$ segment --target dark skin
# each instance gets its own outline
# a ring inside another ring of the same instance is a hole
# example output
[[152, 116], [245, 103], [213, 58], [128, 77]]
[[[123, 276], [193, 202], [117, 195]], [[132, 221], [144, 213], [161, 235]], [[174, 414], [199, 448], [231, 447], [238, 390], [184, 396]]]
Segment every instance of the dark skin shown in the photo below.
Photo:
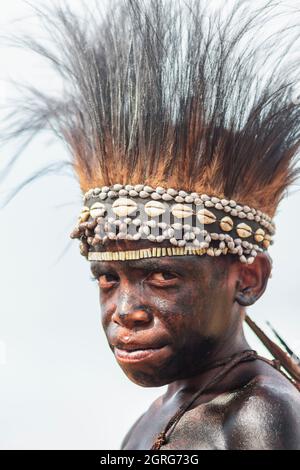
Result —
[[[264, 292], [270, 275], [271, 263], [267, 254], [259, 254], [253, 264], [247, 266], [231, 255], [217, 257], [203, 256], [187, 256], [152, 258], [130, 261], [91, 262], [92, 273], [99, 281], [102, 324], [110, 346], [118, 363], [130, 380], [143, 387], [157, 387], [169, 384], [166, 393], [158, 398], [134, 424], [123, 440], [121, 449], [150, 449], [157, 436], [182, 404], [192, 397], [202, 385], [206, 383], [220, 371], [221, 367], [202, 372], [206, 364], [251, 348], [245, 338], [243, 331], [245, 306], [252, 305]], [[239, 364], [213, 387], [209, 387], [183, 416], [168, 437], [168, 442], [160, 449], [300, 449], [300, 394], [292, 384], [278, 371], [260, 359]], [[141, 249], [150, 245], [146, 240], [135, 241], [111, 241], [106, 246], [107, 250]], [[133, 349], [148, 350], [146, 356], [132, 359]]]

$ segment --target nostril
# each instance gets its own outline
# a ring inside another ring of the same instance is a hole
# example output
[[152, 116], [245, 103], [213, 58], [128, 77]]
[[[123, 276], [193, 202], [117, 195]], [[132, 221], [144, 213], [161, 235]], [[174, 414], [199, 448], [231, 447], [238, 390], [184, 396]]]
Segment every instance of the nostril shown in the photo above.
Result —
[[147, 321], [149, 320], [149, 316], [147, 312], [145, 311], [139, 310], [134, 312], [133, 317], [135, 321]]
[[152, 320], [152, 315], [148, 312], [147, 311], [142, 309], [137, 309], [139, 310], [131, 310], [127, 312], [122, 311], [124, 312], [117, 313], [113, 316], [115, 321], [118, 323], [121, 323], [127, 326], [139, 324], [144, 323], [148, 323]]

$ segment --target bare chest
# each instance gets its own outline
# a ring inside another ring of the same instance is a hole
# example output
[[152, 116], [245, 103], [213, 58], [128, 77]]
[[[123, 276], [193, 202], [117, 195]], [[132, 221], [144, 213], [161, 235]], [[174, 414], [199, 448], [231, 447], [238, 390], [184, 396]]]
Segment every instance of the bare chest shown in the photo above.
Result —
[[[171, 428], [167, 434], [167, 443], [162, 446], [161, 449], [187, 450], [214, 449], [225, 449], [225, 441], [223, 429], [223, 424], [224, 410], [210, 404], [203, 404], [184, 413], [176, 425]], [[177, 409], [169, 410], [161, 410], [148, 411], [137, 424], [132, 431], [124, 448], [128, 450], [150, 450], [157, 436], [165, 427], [169, 420], [175, 413]]]

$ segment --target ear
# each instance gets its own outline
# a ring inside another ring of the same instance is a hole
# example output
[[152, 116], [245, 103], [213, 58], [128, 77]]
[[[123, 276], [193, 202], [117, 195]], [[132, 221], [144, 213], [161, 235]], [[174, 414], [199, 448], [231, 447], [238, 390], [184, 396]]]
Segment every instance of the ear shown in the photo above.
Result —
[[254, 304], [261, 296], [265, 291], [272, 268], [272, 261], [268, 254], [264, 253], [259, 253], [252, 264], [246, 264], [239, 262], [238, 277], [236, 284], [236, 290], [235, 299], [241, 306], [248, 306]]

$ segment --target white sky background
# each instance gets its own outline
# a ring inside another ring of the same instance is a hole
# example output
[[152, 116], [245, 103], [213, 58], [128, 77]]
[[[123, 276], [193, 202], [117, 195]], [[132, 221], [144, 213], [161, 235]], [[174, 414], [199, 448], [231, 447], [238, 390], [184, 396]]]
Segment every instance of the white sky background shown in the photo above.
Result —
[[[116, 362], [107, 344], [100, 322], [97, 285], [90, 280], [88, 263], [80, 256], [77, 241], [73, 242], [62, 258], [57, 260], [69, 242], [69, 234], [76, 220], [81, 204], [80, 192], [77, 182], [68, 176], [48, 175], [25, 187], [1, 212], [0, 251], [0, 449], [117, 449], [128, 428], [135, 420], [165, 388], [142, 388], [129, 381]], [[281, 203], [276, 219], [277, 231], [274, 244], [269, 251], [274, 261], [273, 276], [264, 295], [249, 311], [253, 319], [269, 333], [264, 321], [269, 320], [293, 348], [300, 354], [299, 321], [299, 270], [300, 256], [298, 247], [300, 192], [295, 193]], [[2, 80], [9, 78], [20, 81], [31, 77], [35, 84], [56, 86], [44, 64], [31, 54], [1, 46], [0, 51], [0, 115], [3, 120], [3, 106], [13, 93], [12, 85], [4, 85]], [[47, 147], [49, 136], [41, 136], [26, 150], [0, 189], [0, 199], [19, 182], [49, 162], [60, 161], [67, 157], [64, 148], [56, 143]], [[1, 6], [0, 26], [2, 31], [12, 31], [25, 26], [34, 31], [35, 25], [28, 6], [22, 0], [10, 0]], [[17, 147], [13, 144], [0, 150], [0, 167], [12, 157]], [[252, 346], [265, 355], [266, 351], [246, 327], [247, 336]], [[81, 1], [68, 2], [77, 8]], [[287, 6], [296, 2], [283, 1]]]

